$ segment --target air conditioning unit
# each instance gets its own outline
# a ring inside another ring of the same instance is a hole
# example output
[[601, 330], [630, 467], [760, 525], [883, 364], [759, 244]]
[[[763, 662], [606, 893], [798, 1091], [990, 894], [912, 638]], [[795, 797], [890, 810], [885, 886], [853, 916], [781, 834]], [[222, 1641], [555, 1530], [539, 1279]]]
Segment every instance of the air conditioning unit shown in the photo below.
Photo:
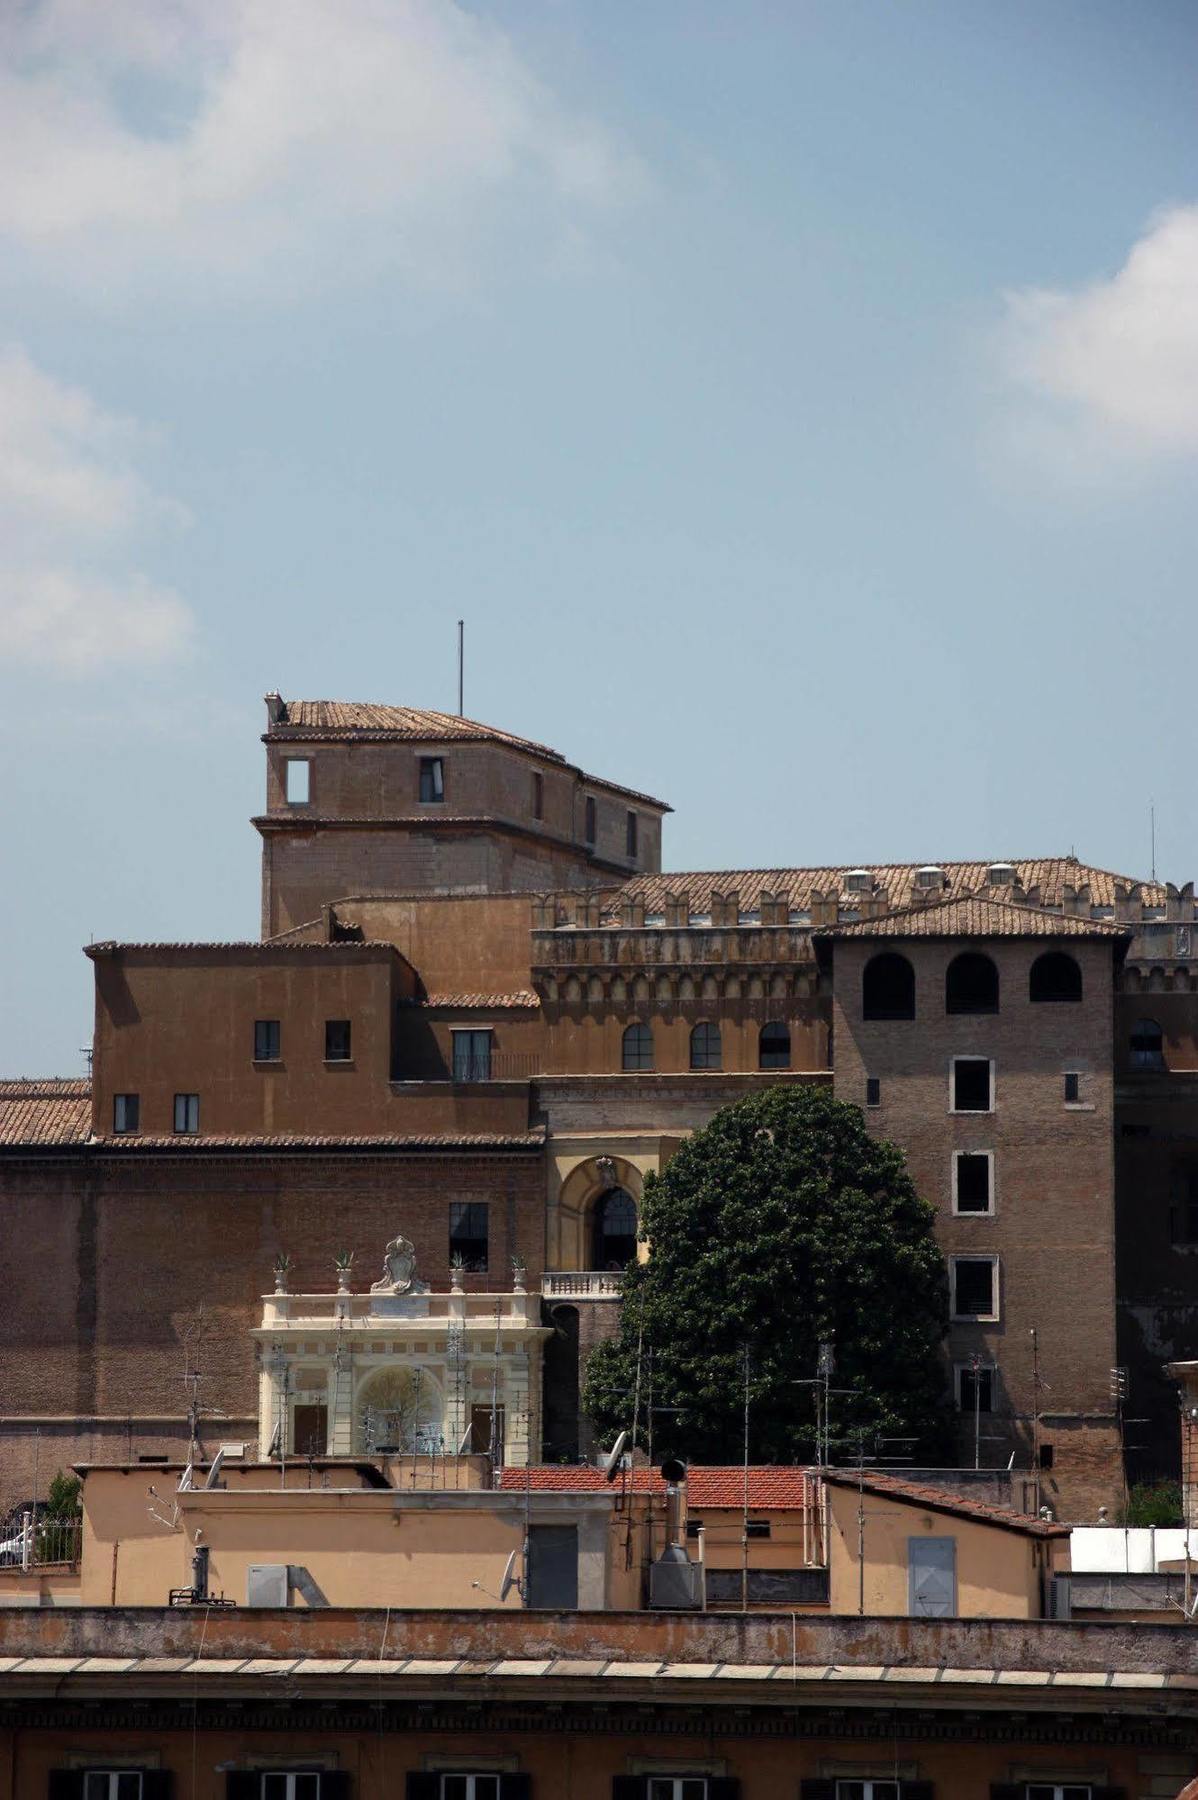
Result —
[[289, 1564], [268, 1564], [264, 1565], [250, 1565], [247, 1572], [247, 1605], [251, 1607], [272, 1608], [284, 1608], [290, 1606], [290, 1591]]

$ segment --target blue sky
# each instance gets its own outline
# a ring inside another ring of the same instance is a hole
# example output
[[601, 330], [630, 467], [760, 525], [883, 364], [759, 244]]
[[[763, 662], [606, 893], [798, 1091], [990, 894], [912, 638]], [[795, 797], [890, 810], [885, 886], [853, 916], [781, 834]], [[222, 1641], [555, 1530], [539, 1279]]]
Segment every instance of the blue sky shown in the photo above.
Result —
[[92, 1026], [87, 939], [254, 936], [264, 691], [453, 708], [456, 618], [467, 618], [467, 713], [548, 742], [594, 770], [669, 798], [667, 864], [710, 867], [1059, 853], [1146, 875], [1153, 799], [1161, 875], [1198, 876], [1189, 757], [1198, 420], [1198, 16], [1190, 2], [798, 0], [776, 5], [516, 3], [470, 7], [383, 0], [48, 0], [0, 18], [0, 160], [19, 175], [0, 194], [0, 838], [5, 848], [0, 1073], [76, 1073]]

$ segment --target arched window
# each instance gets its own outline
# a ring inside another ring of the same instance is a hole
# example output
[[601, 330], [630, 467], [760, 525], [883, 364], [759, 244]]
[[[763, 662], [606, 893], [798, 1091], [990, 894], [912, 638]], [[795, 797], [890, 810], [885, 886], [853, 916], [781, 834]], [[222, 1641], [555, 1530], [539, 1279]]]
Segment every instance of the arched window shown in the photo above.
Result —
[[989, 956], [978, 952], [965, 952], [955, 957], [946, 970], [945, 1007], [947, 1014], [974, 1014], [997, 1013], [999, 1009], [999, 976], [997, 968]]
[[1143, 1069], [1162, 1070], [1166, 1067], [1163, 1049], [1163, 1035], [1161, 1026], [1153, 1019], [1139, 1019], [1133, 1028], [1129, 1042], [1130, 1060], [1133, 1067]]
[[635, 1202], [624, 1188], [613, 1187], [600, 1194], [593, 1211], [592, 1267], [599, 1271], [622, 1270], [635, 1258], [638, 1226]]
[[762, 1026], [759, 1036], [759, 1065], [760, 1069], [786, 1068], [790, 1067], [791, 1053], [790, 1032], [786, 1023], [771, 1020]]
[[873, 957], [864, 968], [862, 1002], [864, 1020], [908, 1020], [915, 1018], [915, 977], [913, 968], [907, 958], [897, 953], [887, 952]]
[[721, 1036], [719, 1026], [705, 1021], [693, 1027], [690, 1038], [690, 1066], [692, 1070], [719, 1070], [722, 1066]]
[[1039, 956], [1032, 964], [1029, 979], [1029, 997], [1032, 1002], [1080, 1002], [1083, 996], [1081, 971], [1075, 959], [1064, 952], [1054, 951]]
[[622, 1037], [622, 1067], [624, 1071], [652, 1070], [654, 1066], [654, 1048], [651, 1028], [646, 1023], [636, 1022], [627, 1026]]

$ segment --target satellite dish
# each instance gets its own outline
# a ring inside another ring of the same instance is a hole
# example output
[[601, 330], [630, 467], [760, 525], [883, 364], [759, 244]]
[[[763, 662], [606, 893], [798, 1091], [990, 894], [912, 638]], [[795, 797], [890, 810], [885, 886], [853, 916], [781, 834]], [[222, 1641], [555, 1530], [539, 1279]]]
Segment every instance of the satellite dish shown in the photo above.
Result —
[[604, 1474], [607, 1482], [613, 1482], [620, 1468], [621, 1459], [629, 1436], [628, 1431], [621, 1431], [616, 1440], [604, 1464]]
[[513, 1551], [509, 1556], [501, 1583], [500, 1592], [500, 1600], [505, 1601], [511, 1589], [517, 1583], [514, 1571], [518, 1552]]

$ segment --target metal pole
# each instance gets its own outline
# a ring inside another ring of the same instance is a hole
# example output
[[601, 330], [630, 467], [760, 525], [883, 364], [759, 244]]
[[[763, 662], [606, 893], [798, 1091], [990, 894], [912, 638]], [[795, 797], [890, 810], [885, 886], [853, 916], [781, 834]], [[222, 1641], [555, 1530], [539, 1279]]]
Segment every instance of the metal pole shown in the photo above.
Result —
[[742, 1569], [741, 1592], [742, 1611], [747, 1611], [748, 1577], [748, 1543], [750, 1408], [750, 1367], [749, 1348], [746, 1340], [743, 1352], [744, 1391], [743, 1402], [743, 1454]]
[[974, 1463], [975, 1471], [980, 1469], [980, 1355], [975, 1351], [972, 1357], [974, 1384], [974, 1415], [975, 1459]]
[[459, 618], [458, 625], [458, 717], [464, 716], [464, 621]]
[[863, 1479], [864, 1467], [863, 1447], [859, 1452], [859, 1495], [857, 1520], [858, 1524], [859, 1603], [858, 1608], [859, 1615], [864, 1615], [865, 1549], [865, 1517]]
[[1032, 1455], [1033, 1467], [1034, 1511], [1038, 1516], [1041, 1502], [1040, 1461], [1040, 1391], [1037, 1330], [1034, 1326], [1028, 1330], [1032, 1343], [1033, 1373], [1033, 1436]]

